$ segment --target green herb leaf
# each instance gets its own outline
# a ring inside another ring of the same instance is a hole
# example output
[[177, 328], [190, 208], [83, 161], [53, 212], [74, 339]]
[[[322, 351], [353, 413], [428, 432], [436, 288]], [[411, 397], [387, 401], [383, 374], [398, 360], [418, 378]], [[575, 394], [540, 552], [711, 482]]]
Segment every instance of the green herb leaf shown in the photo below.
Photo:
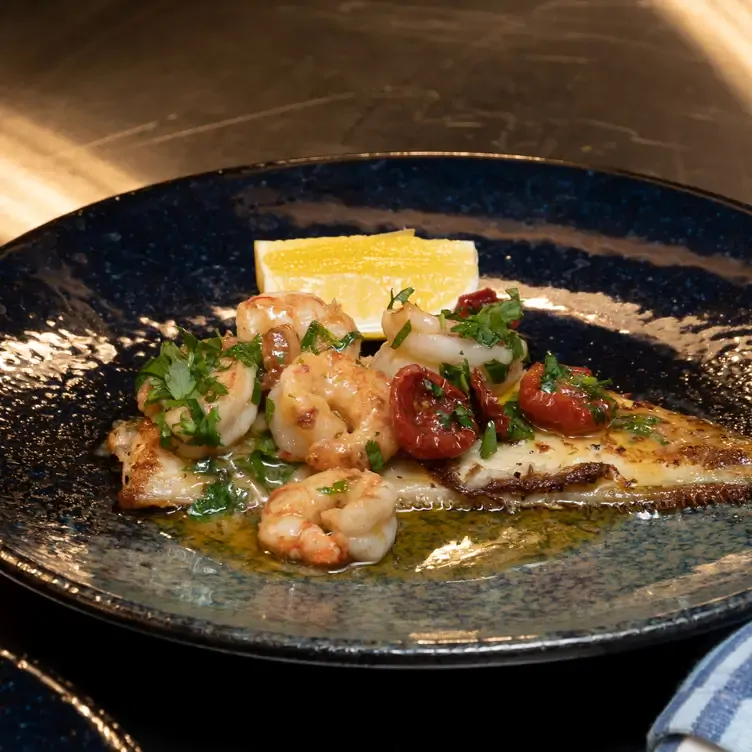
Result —
[[351, 331], [338, 340], [333, 338], [331, 345], [332, 349], [341, 352], [343, 351], [355, 341], [363, 338], [361, 333], [358, 331]]
[[502, 363], [498, 359], [493, 359], [483, 364], [486, 371], [493, 384], [503, 383], [507, 378], [509, 370], [509, 365]]
[[522, 306], [518, 291], [514, 289], [506, 290], [510, 300], [498, 301], [482, 307], [477, 313], [464, 317], [460, 314], [447, 310], [441, 311], [445, 318], [459, 322], [450, 330], [463, 337], [474, 340], [484, 346], [490, 348], [500, 343], [511, 349], [515, 359], [521, 359], [525, 351], [522, 339], [516, 331], [510, 328], [510, 324], [521, 319], [523, 315]]
[[163, 411], [154, 416], [154, 423], [159, 428], [160, 436], [160, 445], [166, 449], [173, 449], [172, 433], [170, 427], [168, 426]]
[[412, 328], [411, 326], [411, 322], [408, 320], [399, 331], [391, 344], [391, 349], [398, 349], [410, 333]]
[[638, 436], [654, 438], [660, 444], [665, 445], [669, 443], [667, 439], [660, 432], [655, 430], [654, 426], [665, 421], [656, 416], [641, 414], [633, 414], [627, 413], [614, 418], [611, 424], [611, 428], [620, 429], [634, 434]]
[[516, 399], [512, 399], [507, 401], [504, 405], [504, 413], [507, 417], [509, 421], [508, 426], [508, 440], [516, 442], [520, 441], [533, 439], [535, 434], [534, 429], [524, 416]]
[[462, 428], [468, 428], [472, 429], [474, 426], [472, 413], [462, 404], [458, 404], [453, 411], [452, 415]]
[[481, 443], [480, 450], [480, 457], [485, 460], [497, 452], [498, 445], [495, 425], [493, 421], [489, 421], [486, 426]]
[[194, 392], [196, 385], [196, 381], [191, 374], [188, 362], [183, 360], [174, 360], [170, 364], [165, 375], [164, 381], [173, 399], [178, 400], [184, 399]]
[[255, 405], [259, 405], [261, 400], [262, 391], [261, 386], [261, 381], [257, 378], [254, 382], [254, 386], [251, 398], [251, 403]]
[[445, 393], [443, 388], [435, 383], [429, 379], [424, 379], [422, 383], [423, 383], [424, 388], [438, 398], [442, 398]]
[[355, 341], [362, 338], [362, 334], [356, 330], [348, 333], [340, 339], [336, 338], [329, 330], [317, 321], [313, 320], [309, 326], [301, 342], [301, 351], [309, 351], [317, 354], [322, 351], [318, 346], [322, 341], [324, 345], [323, 350], [332, 349], [341, 352]]
[[312, 321], [301, 341], [301, 350], [313, 352], [314, 354], [318, 352], [315, 348], [318, 336], [319, 329], [322, 328], [318, 321]]
[[259, 449], [255, 449], [250, 454], [239, 457], [235, 460], [236, 466], [241, 470], [246, 472], [270, 491], [285, 485], [298, 466], [297, 464], [290, 463], [273, 456]]
[[390, 288], [390, 301], [387, 306], [387, 310], [392, 310], [396, 302], [403, 304], [407, 302], [409, 298], [415, 291], [413, 287], [409, 287], [402, 290], [396, 295], [393, 294], [393, 290]]
[[248, 367], [255, 366], [257, 370], [253, 396], [254, 404], [260, 401], [260, 380], [263, 374], [261, 346], [261, 337], [256, 337], [251, 343], [239, 343], [223, 352], [223, 338], [219, 335], [201, 340], [181, 327], [182, 346], [168, 340], [161, 343], [159, 356], [148, 361], [139, 372], [136, 381], [138, 389], [147, 381], [150, 387], [147, 404], [159, 404], [160, 412], [153, 418], [160, 428], [161, 442], [166, 446], [170, 429], [166, 424], [163, 414], [168, 410], [184, 407], [176, 427], [182, 435], [189, 437], [192, 444], [198, 445], [219, 446], [221, 442], [217, 430], [219, 415], [217, 407], [212, 407], [206, 414], [199, 401], [200, 397], [209, 405], [228, 393], [227, 387], [218, 380], [215, 374], [228, 369], [227, 359], [236, 359]]
[[267, 396], [265, 404], [265, 418], [267, 425], [270, 423], [274, 415], [275, 409], [275, 403]]
[[247, 491], [241, 489], [226, 481], [215, 481], [207, 486], [202, 497], [195, 501], [188, 509], [188, 515], [192, 517], [205, 517], [221, 513], [235, 511], [241, 509], [248, 495]]
[[549, 352], [545, 355], [544, 364], [544, 371], [541, 378], [540, 390], [546, 393], [553, 393], [557, 390], [559, 380], [568, 378], [572, 372], [566, 366], [560, 365], [555, 355]]
[[461, 366], [457, 366], [445, 363], [440, 363], [440, 375], [455, 386], [459, 388], [468, 395], [470, 391], [471, 378], [468, 360], [464, 359]]
[[228, 358], [232, 358], [239, 361], [244, 365], [248, 367], [255, 367], [260, 370], [263, 364], [262, 343], [261, 335], [257, 335], [249, 342], [239, 342], [222, 352], [222, 357]]
[[345, 493], [348, 489], [348, 485], [346, 480], [340, 480], [332, 484], [332, 486], [319, 488], [317, 490], [321, 493], [328, 495], [331, 495]]
[[603, 406], [589, 402], [585, 405], [591, 415], [596, 425], [604, 425], [608, 420], [608, 416]]
[[366, 451], [371, 469], [374, 472], [380, 472], [384, 464], [383, 456], [378, 442], [372, 440], [366, 441]]
[[474, 428], [472, 414], [463, 404], [459, 404], [449, 413], [439, 410], [436, 413], [443, 428], [449, 429], [454, 421], [463, 428]]

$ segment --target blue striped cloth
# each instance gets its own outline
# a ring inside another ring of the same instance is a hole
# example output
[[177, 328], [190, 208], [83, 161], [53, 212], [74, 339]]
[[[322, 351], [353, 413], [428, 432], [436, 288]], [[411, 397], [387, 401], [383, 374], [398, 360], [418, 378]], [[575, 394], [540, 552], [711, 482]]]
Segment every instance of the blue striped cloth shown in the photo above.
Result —
[[749, 623], [715, 648], [697, 665], [651, 728], [648, 738], [648, 749], [652, 752], [684, 752], [719, 749], [723, 752], [752, 752], [752, 623]]

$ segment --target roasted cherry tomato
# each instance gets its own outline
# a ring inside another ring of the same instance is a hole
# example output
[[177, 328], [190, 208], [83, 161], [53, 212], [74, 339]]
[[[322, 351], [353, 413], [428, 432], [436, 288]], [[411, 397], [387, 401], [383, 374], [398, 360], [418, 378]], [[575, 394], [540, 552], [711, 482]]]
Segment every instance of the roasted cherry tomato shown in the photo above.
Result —
[[477, 411], [483, 424], [493, 421], [496, 430], [497, 436], [503, 440], [509, 438], [509, 431], [510, 419], [504, 412], [503, 406], [494, 395], [481, 373], [477, 368], [471, 374], [471, 384], [478, 407]]
[[421, 460], [432, 460], [457, 457], [472, 446], [478, 436], [478, 428], [470, 408], [468, 399], [463, 392], [438, 374], [416, 364], [411, 364], [400, 369], [392, 380], [390, 390], [390, 402], [393, 426], [401, 447], [414, 458]]
[[498, 302], [498, 297], [495, 291], [490, 288], [485, 288], [471, 293], [465, 294], [459, 297], [454, 312], [465, 318], [469, 315], [477, 313], [481, 308], [492, 303]]
[[[462, 318], [466, 318], [470, 315], [478, 313], [483, 307], [499, 301], [499, 299], [495, 291], [490, 288], [486, 288], [460, 296], [455, 307], [455, 313], [460, 315]], [[509, 323], [509, 328], [516, 329], [520, 321], [514, 321]]]
[[591, 370], [583, 367], [566, 367], [570, 377], [557, 379], [553, 392], [549, 392], [541, 390], [541, 383], [545, 368], [543, 363], [538, 362], [532, 365], [524, 375], [520, 383], [519, 396], [519, 407], [523, 413], [535, 426], [567, 436], [576, 436], [593, 434], [606, 428], [613, 418], [616, 410], [616, 404], [604, 394], [594, 394], [570, 382], [579, 375], [592, 376]]

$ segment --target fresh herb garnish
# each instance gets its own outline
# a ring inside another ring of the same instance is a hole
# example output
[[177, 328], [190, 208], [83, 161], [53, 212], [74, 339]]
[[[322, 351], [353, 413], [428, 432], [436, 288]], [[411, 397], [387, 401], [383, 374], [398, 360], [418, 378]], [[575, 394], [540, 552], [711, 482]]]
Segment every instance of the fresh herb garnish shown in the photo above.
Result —
[[584, 405], [590, 413], [596, 425], [602, 425], [608, 422], [608, 415], [603, 406], [596, 403], [589, 402]]
[[269, 425], [274, 415], [275, 409], [275, 405], [274, 401], [267, 396], [265, 403], [265, 408], [264, 415], [267, 425]]
[[[585, 373], [575, 371], [559, 363], [555, 355], [547, 353], [544, 360], [544, 369], [541, 379], [540, 387], [542, 392], [551, 393], [557, 392], [560, 380], [584, 393], [589, 400], [603, 400], [609, 405], [615, 404], [613, 399], [603, 390], [612, 383], [610, 379], [600, 380], [596, 377]], [[596, 423], [607, 422], [608, 416], [603, 408], [596, 405], [588, 406]]]
[[393, 290], [390, 288], [390, 301], [387, 306], [387, 310], [392, 310], [396, 302], [403, 304], [407, 302], [409, 298], [415, 291], [413, 287], [409, 287], [402, 290], [396, 295], [393, 294]]
[[331, 495], [345, 493], [348, 489], [348, 485], [346, 480], [341, 480], [333, 483], [331, 486], [327, 487], [318, 488], [317, 490], [321, 493], [328, 495]]
[[498, 359], [493, 359], [483, 364], [486, 371], [493, 384], [503, 383], [507, 378], [509, 370], [509, 365], [502, 363]]
[[541, 391], [548, 393], [554, 393], [558, 387], [558, 382], [562, 379], [567, 379], [571, 374], [570, 369], [560, 364], [555, 355], [549, 352], [544, 359], [544, 370], [541, 378], [540, 387]]
[[507, 435], [508, 440], [513, 441], [520, 441], [533, 439], [535, 434], [534, 429], [521, 412], [517, 399], [510, 399], [503, 405], [504, 415], [508, 418]]
[[485, 460], [492, 456], [497, 451], [498, 445], [495, 425], [493, 421], [489, 421], [486, 426], [481, 443], [480, 450], [480, 457]]
[[473, 416], [472, 412], [467, 409], [463, 404], [458, 404], [453, 411], [453, 415], [456, 421], [464, 428], [468, 428], [472, 429], [474, 427]]
[[188, 509], [188, 515], [194, 517], [204, 517], [220, 513], [238, 510], [242, 507], [248, 495], [247, 491], [238, 487], [226, 480], [217, 480], [207, 486], [202, 497], [193, 502]]
[[471, 412], [462, 404], [460, 403], [449, 413], [439, 410], [436, 411], [443, 428], [448, 429], [453, 421], [457, 423], [462, 427], [472, 429], [474, 426]]
[[261, 335], [257, 335], [251, 342], [239, 342], [224, 351], [223, 357], [231, 357], [239, 361], [249, 367], [255, 367], [261, 369], [263, 362]]
[[384, 462], [379, 443], [373, 440], [366, 441], [366, 451], [371, 469], [374, 472], [378, 472], [383, 468]]
[[408, 320], [399, 331], [391, 344], [391, 349], [398, 349], [410, 333], [412, 328], [411, 326], [411, 322]]
[[440, 363], [440, 375], [455, 386], [459, 388], [468, 395], [470, 390], [471, 377], [468, 360], [464, 359], [460, 367], [446, 363]]
[[670, 442], [658, 431], [653, 428], [656, 424], [664, 422], [662, 419], [656, 416], [640, 414], [624, 414], [614, 418], [611, 424], [612, 428], [620, 429], [634, 434], [638, 436], [654, 439], [664, 446]]
[[436, 384], [430, 379], [424, 379], [423, 384], [424, 388], [438, 398], [442, 398], [445, 394], [444, 389], [440, 386]]
[[509, 296], [508, 300], [495, 302], [482, 307], [477, 313], [464, 316], [460, 313], [456, 313], [449, 310], [442, 310], [445, 319], [459, 322], [450, 330], [463, 337], [474, 340], [485, 347], [490, 348], [500, 343], [511, 349], [515, 360], [521, 359], [525, 353], [525, 349], [522, 338], [510, 325], [523, 317], [522, 303], [517, 289], [510, 289], [506, 291]]
[[[236, 360], [248, 367], [257, 368], [253, 399], [260, 400], [260, 381], [263, 371], [259, 336], [249, 343], [239, 343], [223, 351], [223, 341], [220, 335], [202, 340], [181, 328], [182, 346], [170, 340], [162, 342], [159, 355], [149, 360], [141, 369], [136, 379], [137, 391], [148, 381], [149, 389], [147, 404], [160, 404], [160, 411], [152, 418], [160, 430], [160, 442], [163, 447], [172, 447], [171, 432], [178, 431], [190, 444], [216, 447], [222, 444], [217, 429], [219, 413], [216, 407], [205, 410], [200, 401], [209, 405], [229, 391], [215, 376], [230, 367], [226, 361]], [[179, 419], [168, 425], [164, 413], [180, 408]]]
[[[318, 354], [324, 350], [331, 349], [341, 352], [355, 341], [362, 338], [361, 332], [353, 331], [346, 334], [340, 339], [319, 322], [314, 320], [309, 326], [301, 341], [301, 351], [308, 351]], [[323, 344], [323, 348], [318, 347]]]
[[296, 463], [290, 463], [279, 458], [277, 448], [270, 433], [266, 432], [254, 438], [255, 446], [252, 453], [238, 456], [233, 460], [238, 469], [249, 474], [269, 491], [273, 490], [282, 486], [287, 482], [298, 466]]

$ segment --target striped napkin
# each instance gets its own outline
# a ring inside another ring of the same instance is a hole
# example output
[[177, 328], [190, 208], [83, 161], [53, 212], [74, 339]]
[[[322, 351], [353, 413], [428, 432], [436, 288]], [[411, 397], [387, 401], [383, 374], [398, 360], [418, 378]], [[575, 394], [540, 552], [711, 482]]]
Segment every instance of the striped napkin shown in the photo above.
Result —
[[715, 648], [697, 665], [651, 728], [648, 738], [649, 752], [752, 752], [752, 623], [749, 623]]

